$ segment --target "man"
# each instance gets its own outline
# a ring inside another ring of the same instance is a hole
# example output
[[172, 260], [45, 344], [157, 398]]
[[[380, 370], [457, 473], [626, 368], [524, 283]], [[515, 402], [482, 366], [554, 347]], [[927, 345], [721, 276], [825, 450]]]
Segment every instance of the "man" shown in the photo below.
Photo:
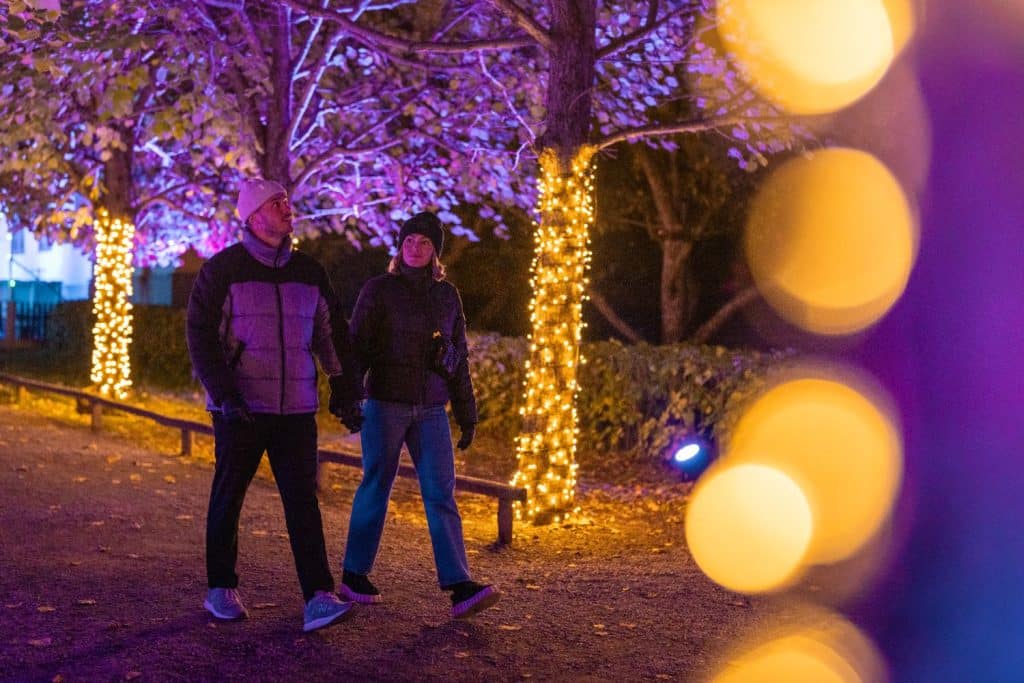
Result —
[[218, 619], [235, 620], [248, 616], [239, 596], [236, 569], [239, 516], [244, 497], [265, 450], [281, 495], [292, 551], [305, 603], [304, 630], [309, 631], [329, 625], [343, 617], [353, 605], [334, 595], [334, 580], [329, 569], [316, 490], [317, 454], [317, 361], [330, 378], [333, 408], [345, 377], [339, 357], [350, 347], [345, 319], [331, 319], [338, 305], [324, 268], [312, 258], [293, 249], [291, 237], [293, 214], [285, 189], [275, 181], [249, 180], [242, 182], [237, 205], [238, 215], [245, 225], [242, 241], [214, 255], [201, 269], [190, 296], [187, 319], [187, 340], [193, 368], [206, 390], [214, 429], [216, 462], [207, 519], [206, 558], [209, 591], [203, 606]]

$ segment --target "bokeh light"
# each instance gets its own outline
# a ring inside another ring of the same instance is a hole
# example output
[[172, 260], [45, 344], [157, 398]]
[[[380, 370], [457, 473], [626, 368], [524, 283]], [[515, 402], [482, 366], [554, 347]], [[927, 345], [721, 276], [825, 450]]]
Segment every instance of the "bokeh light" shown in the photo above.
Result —
[[860, 331], [880, 319], [904, 292], [916, 254], [917, 234], [913, 211], [899, 183], [882, 163], [863, 151], [836, 148], [789, 160], [777, 168], [761, 187], [752, 203], [745, 236], [745, 251], [754, 280], [763, 296], [781, 316], [799, 327], [818, 334], [841, 335]]
[[885, 412], [861, 392], [838, 380], [820, 377], [806, 377], [782, 382], [759, 397], [744, 413], [731, 436], [724, 461], [730, 464], [761, 464], [785, 473], [800, 486], [810, 505], [814, 532], [805, 560], [807, 564], [836, 562], [850, 557], [869, 541], [889, 516], [901, 481], [902, 451], [898, 430]]
[[886, 667], [875, 645], [853, 625], [838, 615], [830, 614], [824, 617], [816, 615], [813, 623], [801, 623], [791, 627], [758, 644], [748, 646], [728, 658], [728, 662], [711, 680], [715, 683], [775, 683], [779, 681], [790, 683], [878, 683], [887, 679]]
[[756, 90], [783, 109], [798, 114], [820, 114], [838, 110], [857, 100], [874, 87], [886, 72], [895, 55], [894, 31], [884, 0], [772, 0], [720, 0], [717, 6], [718, 32], [730, 56]]
[[685, 528], [686, 541], [697, 564], [708, 577], [728, 589], [748, 593], [766, 592], [784, 587], [795, 578], [811, 540], [812, 530], [811, 509], [805, 496], [796, 483], [785, 474], [768, 466], [745, 464], [733, 467], [723, 467], [706, 473], [695, 488], [687, 510]]

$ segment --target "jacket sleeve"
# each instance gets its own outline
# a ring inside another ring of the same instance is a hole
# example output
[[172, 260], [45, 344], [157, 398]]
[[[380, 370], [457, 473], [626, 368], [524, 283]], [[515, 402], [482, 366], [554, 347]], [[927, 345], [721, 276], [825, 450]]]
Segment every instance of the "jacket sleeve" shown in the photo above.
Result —
[[380, 313], [377, 293], [378, 281], [370, 279], [360, 290], [348, 327], [348, 343], [351, 349], [350, 362], [354, 365], [359, 386], [362, 387], [364, 376], [371, 366], [378, 352], [380, 329]]
[[335, 343], [335, 327], [345, 327], [344, 317], [339, 319], [339, 301], [325, 271], [321, 268], [319, 274], [318, 296], [313, 325], [311, 350], [318, 361], [323, 371], [329, 376], [342, 375], [343, 369]]
[[228, 282], [223, 272], [218, 272], [213, 260], [203, 265], [192, 288], [187, 309], [186, 338], [188, 349], [194, 372], [208, 393], [213, 404], [220, 406], [226, 397], [239, 395], [238, 388], [228, 366], [220, 338], [220, 328], [223, 306], [228, 294]]
[[324, 372], [331, 378], [332, 391], [339, 391], [341, 402], [357, 401], [363, 399], [362, 377], [349, 330], [349, 326], [341, 307], [341, 302], [336, 293], [325, 270], [319, 266], [319, 295], [314, 322], [312, 350]]
[[451, 398], [452, 410], [456, 421], [461, 428], [478, 422], [478, 414], [469, 366], [466, 332], [466, 324], [461, 299], [456, 289], [454, 295], [456, 310], [456, 315], [452, 333], [452, 341], [458, 351], [461, 361], [454, 375], [449, 383], [449, 393]]

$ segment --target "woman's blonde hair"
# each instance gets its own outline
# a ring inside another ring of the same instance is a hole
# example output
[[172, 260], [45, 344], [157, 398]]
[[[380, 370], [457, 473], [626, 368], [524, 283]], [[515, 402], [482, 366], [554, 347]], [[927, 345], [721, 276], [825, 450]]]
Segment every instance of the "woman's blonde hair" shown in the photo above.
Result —
[[[446, 275], [446, 269], [437, 256], [436, 252], [431, 255], [431, 271], [432, 278], [436, 281], [440, 281], [444, 279]], [[386, 272], [393, 274], [400, 274], [400, 268], [402, 261], [402, 255], [400, 250], [391, 259]]]

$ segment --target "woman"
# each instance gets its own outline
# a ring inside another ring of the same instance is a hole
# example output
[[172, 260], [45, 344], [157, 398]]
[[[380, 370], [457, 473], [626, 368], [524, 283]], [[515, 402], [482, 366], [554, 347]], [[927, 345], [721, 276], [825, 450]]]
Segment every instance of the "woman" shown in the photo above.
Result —
[[399, 253], [393, 258], [387, 272], [368, 281], [360, 292], [350, 324], [363, 372], [368, 371], [362, 435], [363, 478], [355, 494], [344, 560], [341, 594], [362, 604], [380, 603], [382, 596], [368, 578], [378, 551], [392, 486], [398, 469], [401, 447], [406, 444], [417, 471], [440, 587], [452, 594], [452, 617], [465, 618], [493, 605], [501, 597], [496, 588], [471, 581], [463, 538], [461, 518], [454, 499], [454, 457], [445, 405], [451, 399], [454, 416], [461, 430], [458, 449], [468, 448], [474, 436], [477, 412], [469, 370], [463, 310], [457, 289], [444, 279], [444, 269], [439, 260], [444, 238], [442, 223], [432, 212], [421, 212], [404, 223], [399, 234]]

